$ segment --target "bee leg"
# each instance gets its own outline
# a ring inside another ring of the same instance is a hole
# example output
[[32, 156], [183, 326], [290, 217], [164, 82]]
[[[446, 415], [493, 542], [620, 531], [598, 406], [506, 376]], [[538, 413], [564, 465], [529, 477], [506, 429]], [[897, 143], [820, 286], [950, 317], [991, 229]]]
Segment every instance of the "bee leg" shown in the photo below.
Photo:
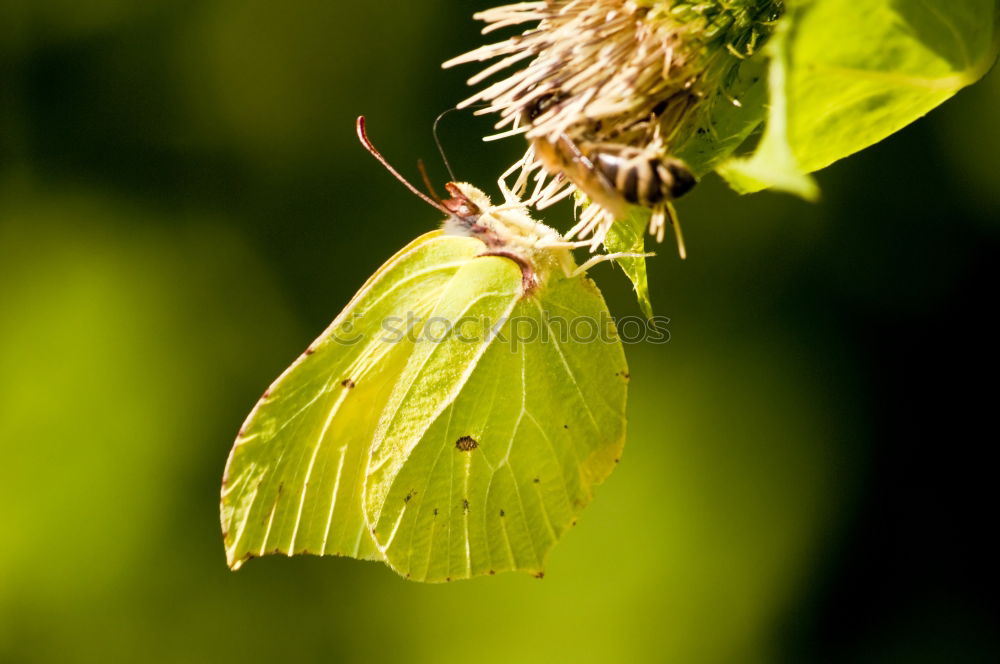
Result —
[[617, 252], [619, 253], [604, 254], [598, 255], [591, 258], [575, 269], [570, 276], [575, 277], [584, 273], [590, 268], [599, 263], [624, 258], [643, 258], [655, 256], [655, 253], [647, 253]]
[[666, 219], [667, 214], [665, 206], [658, 206], [653, 209], [650, 219], [649, 226], [649, 234], [655, 236], [657, 243], [662, 243], [664, 236], [664, 230], [667, 222]]
[[679, 256], [682, 260], [686, 258], [687, 253], [683, 235], [680, 224], [680, 220], [674, 207], [671, 203], [667, 203], [665, 207], [666, 216], [673, 228], [678, 247]]

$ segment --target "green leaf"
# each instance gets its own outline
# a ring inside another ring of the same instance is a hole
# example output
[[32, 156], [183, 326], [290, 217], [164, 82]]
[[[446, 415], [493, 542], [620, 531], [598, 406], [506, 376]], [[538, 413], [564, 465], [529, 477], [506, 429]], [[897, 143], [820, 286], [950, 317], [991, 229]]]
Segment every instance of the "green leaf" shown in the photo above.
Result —
[[954, 0], [944, 3], [922, 0], [812, 0], [793, 5], [782, 21], [783, 29], [772, 42], [770, 105], [767, 128], [756, 153], [748, 159], [732, 160], [719, 171], [741, 193], [772, 187], [811, 197], [816, 190], [801, 174], [813, 172], [881, 140], [919, 118], [986, 73], [997, 56], [998, 0]]
[[[650, 210], [632, 207], [627, 218], [618, 221], [609, 228], [604, 244], [610, 253], [644, 253], [645, 231], [650, 219]], [[640, 308], [647, 318], [652, 318], [653, 312], [649, 293], [646, 262], [644, 256], [615, 259], [633, 284]]]
[[777, 32], [766, 50], [772, 55], [767, 87], [771, 90], [771, 101], [767, 125], [756, 152], [748, 159], [732, 159], [718, 167], [718, 172], [736, 190], [741, 193], [755, 192], [769, 187], [796, 194], [808, 200], [818, 199], [819, 191], [815, 181], [801, 170], [793, 153], [788, 137], [787, 83], [786, 46], [788, 23]]
[[611, 472], [624, 444], [627, 371], [623, 349], [600, 292], [586, 276], [565, 277], [559, 265], [569, 252], [547, 257], [542, 283], [525, 295], [521, 267], [508, 257], [481, 255], [488, 247], [478, 239], [435, 233], [424, 235], [394, 256], [372, 277], [327, 330], [279, 377], [251, 412], [231, 452], [223, 482], [221, 516], [229, 565], [236, 570], [249, 558], [274, 553], [333, 554], [386, 561], [392, 568], [414, 580], [441, 581], [512, 570], [541, 574], [547, 552], [589, 502], [594, 487]]

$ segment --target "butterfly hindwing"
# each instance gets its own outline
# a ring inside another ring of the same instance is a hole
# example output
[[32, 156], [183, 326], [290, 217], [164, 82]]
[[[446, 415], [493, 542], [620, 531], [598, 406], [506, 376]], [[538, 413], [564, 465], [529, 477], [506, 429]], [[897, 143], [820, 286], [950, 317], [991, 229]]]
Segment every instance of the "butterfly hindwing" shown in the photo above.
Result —
[[[590, 500], [593, 488], [613, 470], [624, 441], [627, 372], [623, 350], [599, 291], [587, 278], [554, 276], [536, 293], [520, 298], [520, 276], [513, 262], [496, 265], [508, 273], [496, 281], [481, 258], [462, 270], [467, 278], [454, 281], [477, 286], [441, 299], [449, 305], [431, 315], [453, 319], [473, 309], [493, 322], [495, 333], [475, 341], [451, 340], [434, 348], [417, 348], [391, 398], [379, 428], [367, 479], [365, 510], [376, 541], [388, 563], [400, 573], [415, 580], [442, 581], [512, 570], [541, 574], [548, 551]], [[506, 289], [511, 297], [473, 300], [473, 293], [494, 291]]]

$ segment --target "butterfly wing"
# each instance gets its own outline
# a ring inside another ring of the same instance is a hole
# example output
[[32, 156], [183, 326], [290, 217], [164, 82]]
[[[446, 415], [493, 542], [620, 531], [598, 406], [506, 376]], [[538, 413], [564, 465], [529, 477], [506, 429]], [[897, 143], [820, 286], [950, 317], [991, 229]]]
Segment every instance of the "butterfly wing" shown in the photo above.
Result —
[[363, 482], [378, 416], [414, 349], [413, 337], [406, 334], [408, 324], [418, 333], [421, 319], [434, 309], [456, 275], [484, 248], [481, 242], [470, 238], [447, 237], [435, 232], [420, 237], [392, 257], [369, 280], [323, 334], [270, 386], [244, 423], [230, 455], [223, 480], [221, 518], [229, 566], [236, 569], [251, 557], [274, 553], [334, 554], [373, 559], [382, 558], [369, 535], [362, 509]]
[[377, 544], [389, 565], [409, 579], [437, 582], [515, 569], [541, 575], [547, 553], [590, 501], [594, 487], [612, 471], [624, 444], [627, 373], [624, 353], [601, 294], [589, 279], [553, 277], [536, 295], [519, 297], [520, 275], [512, 262], [501, 259], [479, 259], [462, 268], [453, 285], [466, 284], [446, 294], [434, 315], [452, 320], [471, 311], [494, 322], [506, 318], [497, 335], [480, 337], [475, 343], [452, 338], [433, 347], [417, 348], [387, 404], [368, 469], [365, 510]]

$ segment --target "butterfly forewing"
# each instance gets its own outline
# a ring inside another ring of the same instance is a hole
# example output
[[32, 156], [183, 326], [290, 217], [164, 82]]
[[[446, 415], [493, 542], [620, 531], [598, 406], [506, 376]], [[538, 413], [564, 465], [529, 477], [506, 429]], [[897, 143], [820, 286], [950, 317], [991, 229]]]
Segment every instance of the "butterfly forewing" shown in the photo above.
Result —
[[[370, 448], [379, 414], [411, 356], [421, 323], [435, 306], [457, 273], [483, 249], [480, 241], [431, 233], [415, 240], [381, 267], [331, 325], [292, 366], [273, 383], [248, 417], [232, 450], [223, 483], [221, 516], [228, 561], [235, 569], [250, 557], [273, 553], [339, 554], [363, 558], [380, 558], [365, 521], [361, 503]], [[410, 335], [401, 333], [411, 323]]]

